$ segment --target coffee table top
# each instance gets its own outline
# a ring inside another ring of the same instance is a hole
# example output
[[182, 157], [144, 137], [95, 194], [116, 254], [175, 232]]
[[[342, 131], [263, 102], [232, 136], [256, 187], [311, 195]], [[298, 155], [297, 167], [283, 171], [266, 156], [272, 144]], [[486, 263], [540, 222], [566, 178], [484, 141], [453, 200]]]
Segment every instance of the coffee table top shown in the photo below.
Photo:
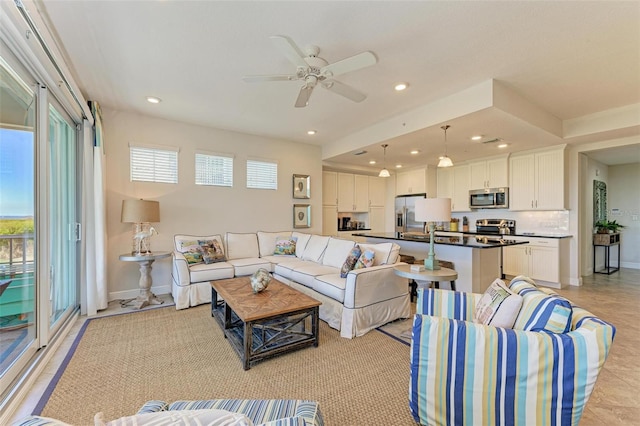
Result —
[[267, 288], [260, 293], [254, 294], [250, 282], [250, 276], [245, 276], [229, 279], [211, 281], [211, 285], [243, 322], [258, 320], [310, 308], [321, 305], [321, 302], [303, 293], [272, 278]]

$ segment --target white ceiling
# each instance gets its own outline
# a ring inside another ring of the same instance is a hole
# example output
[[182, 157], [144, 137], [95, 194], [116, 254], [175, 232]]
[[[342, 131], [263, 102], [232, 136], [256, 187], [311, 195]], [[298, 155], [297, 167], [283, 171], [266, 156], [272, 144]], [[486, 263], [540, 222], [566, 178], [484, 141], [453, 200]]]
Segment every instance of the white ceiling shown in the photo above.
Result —
[[[484, 134], [486, 139], [501, 138], [510, 145], [504, 153], [561, 143], [580, 143], [640, 134], [640, 114], [631, 109], [632, 121], [616, 127], [572, 134], [567, 129], [621, 108], [640, 104], [640, 2], [526, 2], [354, 1], [332, 2], [232, 1], [37, 1], [37, 5], [55, 36], [86, 99], [99, 101], [103, 106], [199, 125], [227, 129], [274, 138], [322, 145], [325, 165], [375, 172], [383, 161], [381, 143], [389, 143], [386, 162], [389, 169], [399, 162], [405, 167], [437, 163], [437, 158], [444, 150], [444, 136], [440, 126], [449, 123], [447, 151], [455, 162], [502, 153], [492, 144], [481, 144], [468, 140], [472, 134]], [[294, 108], [301, 81], [244, 83], [241, 76], [253, 74], [294, 74], [294, 67], [273, 44], [268, 36], [281, 34], [291, 37], [301, 48], [311, 43], [320, 47], [320, 56], [332, 63], [369, 49], [378, 57], [378, 64], [336, 78], [369, 95], [365, 101], [357, 104], [319, 87], [314, 91], [307, 108]], [[463, 93], [489, 83], [508, 94], [500, 104], [490, 95], [477, 106], [465, 105]], [[392, 90], [398, 81], [410, 82], [409, 90], [399, 93]], [[163, 99], [159, 105], [151, 105], [144, 99], [150, 95]], [[354, 157], [353, 152], [363, 148], [370, 153]], [[410, 148], [422, 151], [416, 157], [407, 154]], [[311, 138], [305, 132], [313, 128], [319, 133]], [[371, 158], [379, 161], [374, 167], [367, 164]], [[620, 158], [607, 158], [614, 165]]]

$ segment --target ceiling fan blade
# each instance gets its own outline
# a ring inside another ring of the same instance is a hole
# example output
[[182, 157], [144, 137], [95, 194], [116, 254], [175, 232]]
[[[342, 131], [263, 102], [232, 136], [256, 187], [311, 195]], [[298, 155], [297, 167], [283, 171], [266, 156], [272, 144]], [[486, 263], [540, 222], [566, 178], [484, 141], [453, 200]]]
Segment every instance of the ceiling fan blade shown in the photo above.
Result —
[[291, 62], [297, 67], [308, 68], [308, 65], [304, 59], [304, 55], [303, 53], [293, 40], [286, 36], [277, 35], [273, 36], [270, 36], [270, 38], [276, 46], [287, 58]]
[[303, 107], [307, 107], [309, 99], [314, 88], [314, 86], [306, 85], [304, 85], [301, 89], [295, 104], [295, 107], [299, 108]]
[[321, 74], [329, 76], [335, 76], [339, 75], [373, 65], [377, 63], [377, 57], [371, 52], [367, 51], [325, 66], [321, 70]]
[[242, 77], [243, 81], [248, 82], [253, 82], [274, 81], [292, 81], [297, 79], [297, 75], [250, 75]]
[[323, 87], [331, 91], [347, 98], [355, 102], [361, 102], [365, 100], [367, 96], [352, 87], [340, 82], [336, 80], [326, 80], [322, 82]]

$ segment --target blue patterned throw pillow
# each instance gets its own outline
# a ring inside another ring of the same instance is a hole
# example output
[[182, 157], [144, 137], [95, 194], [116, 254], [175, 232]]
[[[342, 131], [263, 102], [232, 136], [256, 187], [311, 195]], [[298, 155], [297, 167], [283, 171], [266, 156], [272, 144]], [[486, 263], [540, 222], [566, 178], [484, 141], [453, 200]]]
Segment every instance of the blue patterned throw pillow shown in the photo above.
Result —
[[554, 333], [565, 333], [570, 331], [572, 320], [572, 307], [570, 302], [566, 299], [558, 295], [550, 294], [539, 290], [530, 278], [522, 276], [518, 276], [513, 279], [508, 287], [515, 293], [519, 294], [523, 299], [522, 307], [517, 317], [513, 328], [521, 330], [538, 332], [543, 331]]
[[371, 267], [373, 265], [375, 256], [375, 252], [373, 250], [367, 249], [360, 256], [354, 267], [354, 269], [359, 269]]
[[351, 250], [344, 263], [342, 266], [340, 274], [341, 278], [347, 278], [348, 272], [354, 269], [355, 265], [361, 254], [361, 250], [359, 245], [355, 245]]

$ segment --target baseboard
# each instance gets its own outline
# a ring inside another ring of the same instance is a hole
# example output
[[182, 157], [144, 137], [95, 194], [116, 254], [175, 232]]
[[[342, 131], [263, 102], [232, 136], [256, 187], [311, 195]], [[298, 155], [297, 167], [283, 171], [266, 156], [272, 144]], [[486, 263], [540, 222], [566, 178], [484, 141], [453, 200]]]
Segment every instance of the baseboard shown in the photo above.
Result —
[[[140, 291], [139, 289], [131, 289], [122, 291], [110, 292], [108, 298], [109, 301], [118, 300], [132, 299], [137, 297]], [[152, 286], [151, 290], [155, 295], [167, 294], [171, 293], [171, 286]]]
[[640, 263], [634, 262], [621, 262], [620, 265], [622, 268], [639, 269], [640, 269]]

